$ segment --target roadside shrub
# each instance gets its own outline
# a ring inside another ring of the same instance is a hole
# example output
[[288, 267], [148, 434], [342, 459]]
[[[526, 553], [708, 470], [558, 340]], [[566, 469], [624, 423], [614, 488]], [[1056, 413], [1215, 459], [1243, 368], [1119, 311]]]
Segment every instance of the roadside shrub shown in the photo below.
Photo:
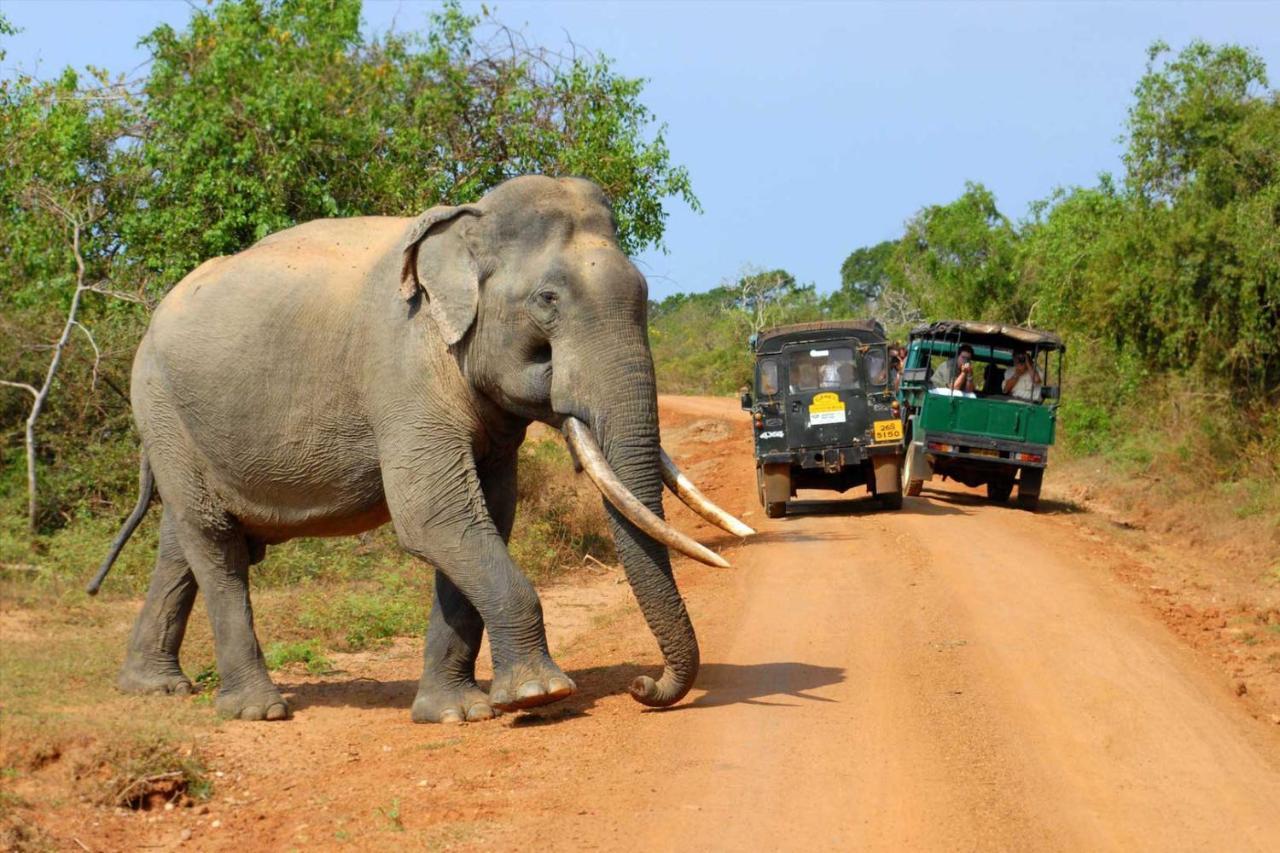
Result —
[[269, 670], [277, 670], [292, 664], [302, 664], [309, 673], [315, 675], [321, 674], [332, 669], [332, 662], [327, 658], [314, 640], [293, 642], [275, 642], [270, 644], [264, 653], [266, 664]]
[[607, 518], [598, 493], [585, 479], [574, 474], [567, 449], [558, 439], [533, 439], [520, 449], [517, 517], [510, 546], [513, 559], [533, 579], [545, 579], [567, 566], [580, 565], [587, 554], [603, 562], [615, 560], [613, 545], [608, 532]]

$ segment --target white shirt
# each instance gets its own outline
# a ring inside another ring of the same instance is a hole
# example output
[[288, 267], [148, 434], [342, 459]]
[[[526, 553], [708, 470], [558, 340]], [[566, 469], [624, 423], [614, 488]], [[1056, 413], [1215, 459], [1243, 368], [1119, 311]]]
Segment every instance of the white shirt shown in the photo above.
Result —
[[[1039, 402], [1041, 395], [1041, 383], [1035, 380], [1035, 371], [1029, 368], [1018, 377], [1016, 382], [1010, 391], [1009, 396], [1028, 401]], [[1016, 367], [1012, 366], [1005, 370], [1004, 377], [1005, 384], [1016, 376]]]

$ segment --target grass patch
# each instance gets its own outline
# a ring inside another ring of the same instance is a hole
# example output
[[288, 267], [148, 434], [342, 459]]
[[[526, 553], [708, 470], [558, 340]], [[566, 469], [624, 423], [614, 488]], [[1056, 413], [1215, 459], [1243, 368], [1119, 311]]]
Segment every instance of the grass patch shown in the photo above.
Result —
[[357, 651], [384, 644], [393, 637], [422, 635], [425, 631], [432, 593], [432, 581], [429, 572], [416, 566], [410, 573], [387, 572], [370, 582], [361, 583], [344, 591], [329, 589], [310, 591], [306, 596], [298, 620], [299, 627], [320, 636], [328, 647], [346, 651]]
[[267, 668], [274, 671], [293, 664], [301, 664], [310, 674], [317, 675], [332, 670], [332, 663], [323, 653], [314, 640], [294, 642], [275, 642], [269, 645], [264, 654]]

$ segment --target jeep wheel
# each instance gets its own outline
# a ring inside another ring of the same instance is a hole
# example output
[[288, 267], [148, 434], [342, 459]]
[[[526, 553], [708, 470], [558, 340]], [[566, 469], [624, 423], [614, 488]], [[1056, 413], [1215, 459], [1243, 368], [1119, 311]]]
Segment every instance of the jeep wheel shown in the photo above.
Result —
[[903, 504], [903, 494], [899, 491], [895, 491], [876, 495], [882, 507], [887, 510], [898, 510], [902, 508]]
[[901, 491], [898, 497], [899, 505], [903, 494], [909, 496], [920, 496], [923, 486], [923, 479], [916, 479], [912, 459], [913, 455], [908, 448], [901, 470]]
[[1006, 478], [993, 479], [987, 482], [987, 494], [989, 499], [994, 502], [1007, 502], [1013, 490], [1014, 481], [1012, 477]]
[[772, 518], [780, 518], [786, 516], [786, 502], [765, 503], [765, 512], [767, 517]]
[[1038, 468], [1023, 468], [1019, 476], [1017, 504], [1020, 508], [1034, 512], [1037, 508], [1043, 477], [1044, 469]]

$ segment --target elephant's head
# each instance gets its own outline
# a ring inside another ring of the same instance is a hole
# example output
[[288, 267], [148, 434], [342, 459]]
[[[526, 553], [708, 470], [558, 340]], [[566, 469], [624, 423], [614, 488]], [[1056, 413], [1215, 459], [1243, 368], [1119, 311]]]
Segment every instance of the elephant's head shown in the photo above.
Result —
[[660, 446], [654, 371], [647, 335], [647, 283], [618, 245], [613, 214], [601, 190], [588, 180], [521, 177], [498, 186], [474, 205], [432, 208], [419, 219], [406, 237], [401, 296], [422, 303], [446, 344], [453, 348], [474, 391], [516, 417], [541, 421], [563, 430], [579, 462], [604, 493], [616, 546], [640, 606], [663, 651], [666, 667], [661, 679], [636, 678], [629, 690], [643, 704], [662, 706], [677, 702], [691, 687], [698, 668], [698, 643], [672, 575], [667, 544], [712, 564], [728, 565], [718, 556], [671, 528], [662, 518], [663, 479], [698, 512], [741, 536], [752, 531], [708, 502], [676, 470]]

